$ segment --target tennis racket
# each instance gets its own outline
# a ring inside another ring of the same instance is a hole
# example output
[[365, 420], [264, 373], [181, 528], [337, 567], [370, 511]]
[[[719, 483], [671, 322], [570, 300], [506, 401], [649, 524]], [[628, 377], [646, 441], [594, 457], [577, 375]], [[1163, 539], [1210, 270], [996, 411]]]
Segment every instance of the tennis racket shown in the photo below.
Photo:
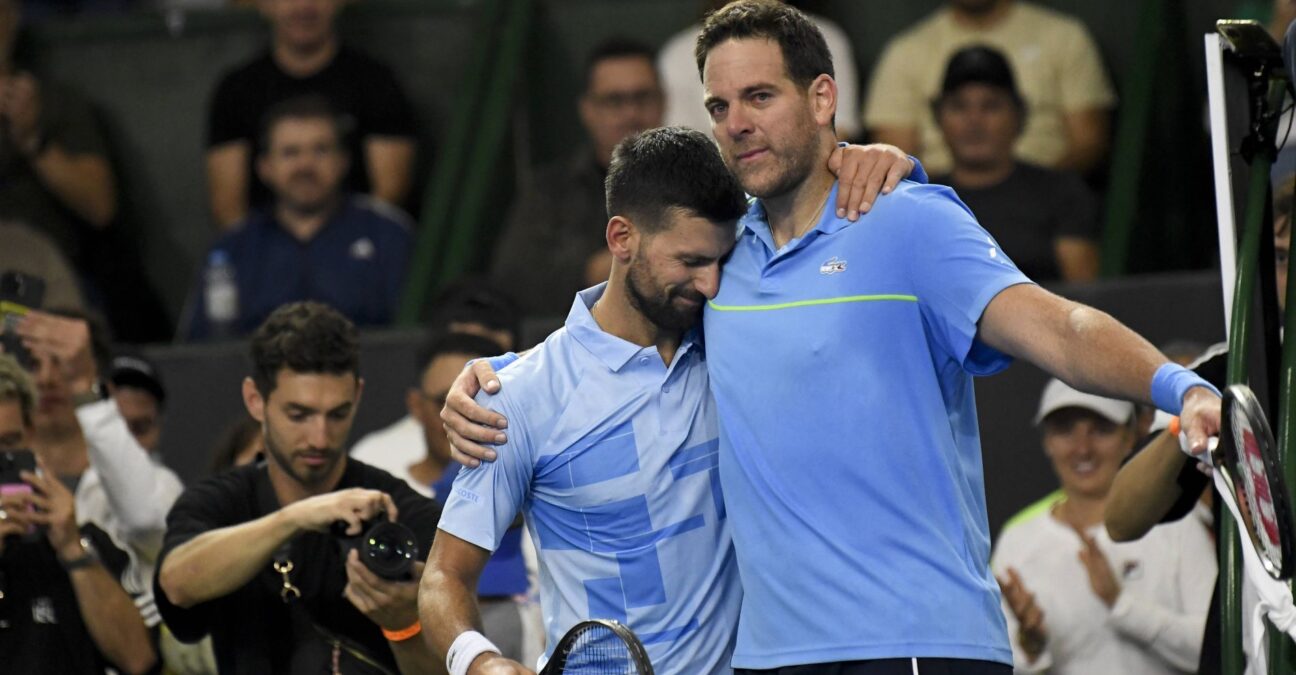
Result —
[[605, 620], [590, 620], [579, 623], [567, 631], [557, 644], [550, 659], [539, 675], [653, 675], [654, 671], [641, 642], [629, 628], [615, 621]]
[[1250, 539], [1266, 571], [1275, 579], [1286, 580], [1293, 574], [1293, 543], [1296, 539], [1287, 489], [1279, 463], [1275, 440], [1260, 403], [1250, 388], [1244, 385], [1232, 385], [1225, 390], [1222, 405], [1223, 414], [1220, 442], [1211, 450], [1212, 462], [1236, 497], [1243, 527]]

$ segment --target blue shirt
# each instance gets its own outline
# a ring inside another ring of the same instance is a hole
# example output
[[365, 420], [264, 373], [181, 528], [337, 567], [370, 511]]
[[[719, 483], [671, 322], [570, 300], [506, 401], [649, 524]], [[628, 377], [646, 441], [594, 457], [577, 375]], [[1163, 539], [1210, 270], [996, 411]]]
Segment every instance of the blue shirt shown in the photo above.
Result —
[[[282, 227], [271, 212], [254, 212], [233, 231], [220, 238], [211, 250], [225, 251], [234, 268], [238, 297], [238, 316], [235, 328], [238, 334], [251, 334], [276, 307], [289, 302], [315, 300], [335, 308], [359, 326], [387, 325], [394, 321], [413, 240], [408, 217], [398, 210], [359, 195], [347, 198], [333, 216], [310, 241], [300, 242]], [[200, 340], [212, 337], [203, 285], [204, 276], [201, 271], [189, 306], [188, 339]]]
[[723, 274], [719, 292], [704, 314], [710, 374], [722, 428], [720, 470], [745, 593], [733, 666], [760, 669], [819, 662], [914, 657], [964, 658], [1013, 663], [996, 584], [988, 566], [990, 550], [972, 375], [990, 374], [1006, 367], [1010, 359], [976, 340], [977, 322], [990, 299], [1008, 286], [1028, 282], [949, 188], [904, 183], [855, 223], [834, 217], [835, 187], [819, 224], [777, 251], [759, 202], [741, 221], [739, 239]]
[[654, 346], [643, 348], [601, 331], [589, 310], [606, 287], [601, 285], [579, 294], [564, 325], [540, 346], [500, 372], [501, 393], [478, 400], [510, 419], [508, 441], [496, 461], [460, 471], [438, 527], [488, 551], [494, 549], [519, 511], [524, 511], [539, 556], [541, 605], [544, 609], [549, 651], [572, 625], [591, 617], [625, 622], [644, 642], [657, 673], [691, 675], [728, 672], [741, 592], [718, 475], [718, 432], [702, 345], [687, 336], [668, 367]]
[[[477, 593], [479, 597], [496, 598], [525, 594], [528, 589], [527, 573], [521, 547], [522, 530], [521, 526], [508, 529], [483, 569], [479, 578]], [[447, 465], [440, 478], [429, 487], [433, 496], [443, 507], [462, 465], [452, 461]]]

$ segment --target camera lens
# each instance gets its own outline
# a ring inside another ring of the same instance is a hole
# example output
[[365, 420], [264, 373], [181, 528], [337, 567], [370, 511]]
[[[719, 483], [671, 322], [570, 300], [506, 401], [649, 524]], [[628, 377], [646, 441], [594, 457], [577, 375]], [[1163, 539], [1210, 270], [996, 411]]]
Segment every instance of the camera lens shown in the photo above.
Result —
[[366, 532], [361, 549], [360, 559], [369, 570], [381, 577], [392, 580], [408, 579], [414, 561], [418, 558], [419, 552], [414, 533], [407, 527], [399, 523], [389, 522], [381, 522], [376, 524]]

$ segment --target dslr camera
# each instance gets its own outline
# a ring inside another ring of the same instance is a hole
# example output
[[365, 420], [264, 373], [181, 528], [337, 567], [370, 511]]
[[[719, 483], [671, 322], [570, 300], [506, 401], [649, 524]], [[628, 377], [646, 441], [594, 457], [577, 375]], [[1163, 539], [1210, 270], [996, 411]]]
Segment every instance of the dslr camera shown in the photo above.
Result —
[[358, 551], [360, 560], [368, 570], [382, 578], [393, 581], [405, 581], [413, 579], [413, 563], [421, 557], [415, 534], [411, 529], [401, 523], [388, 521], [382, 512], [372, 520], [363, 522], [361, 534], [346, 535], [347, 525], [346, 521], [336, 521], [330, 529], [337, 541], [344, 560], [353, 549]]

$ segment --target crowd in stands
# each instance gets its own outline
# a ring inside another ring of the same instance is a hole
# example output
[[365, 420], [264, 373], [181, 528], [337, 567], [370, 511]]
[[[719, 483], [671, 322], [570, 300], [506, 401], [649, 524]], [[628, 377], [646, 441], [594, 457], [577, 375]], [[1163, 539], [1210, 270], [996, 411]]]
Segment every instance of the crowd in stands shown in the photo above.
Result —
[[[668, 124], [712, 132], [694, 50], [701, 15], [726, 3], [704, 0], [686, 27], [658, 46], [639, 41], [631, 27], [585, 54], [579, 99], [563, 103], [578, 119], [585, 139], [558, 160], [520, 170], [487, 264], [440, 292], [423, 315], [421, 347], [405, 378], [405, 409], [386, 411], [394, 423], [347, 445], [362, 391], [356, 331], [395, 327], [419, 236], [418, 129], [414, 104], [388, 65], [343, 42], [337, 28], [343, 0], [0, 0], [0, 274], [39, 286], [36, 296], [0, 297], [44, 307], [6, 317], [3, 330], [19, 336], [0, 353], [0, 475], [18, 482], [0, 486], [0, 671], [31, 673], [174, 673], [277, 672], [298, 658], [338, 672], [439, 672], [440, 659], [404, 632], [417, 623], [413, 577], [381, 578], [335, 544], [385, 519], [408, 526], [424, 555], [457, 471], [439, 415], [451, 384], [469, 360], [527, 348], [523, 320], [562, 318], [578, 292], [609, 276], [605, 182], [615, 146], [632, 134]], [[1100, 275], [1101, 195], [1119, 99], [1096, 43], [1081, 20], [1026, 0], [950, 0], [887, 43], [875, 64], [857, 61], [848, 32], [827, 16], [814, 16], [838, 66], [837, 134], [842, 141], [890, 143], [918, 159], [933, 183], [949, 186], [1026, 275], [1038, 282], [1090, 282]], [[1083, 394], [1055, 381], [1044, 390], [1035, 422], [1061, 491], [1005, 527], [993, 553], [1018, 672], [1196, 672], [1216, 576], [1211, 509], [1207, 505], [1135, 542], [1112, 541], [1101, 518], [1118, 471], [1152, 425], [1132, 404]], [[144, 271], [141, 247], [124, 234], [116, 157], [93, 103], [24, 60], [17, 47], [23, 22], [131, 11], [256, 5], [269, 27], [266, 49], [212, 84], [203, 146], [209, 205], [210, 242], [178, 312], [168, 312]], [[247, 342], [253, 358], [242, 393], [246, 410], [211, 447], [209, 479], [188, 490], [158, 454], [169, 405], [163, 371], [133, 344]], [[543, 649], [534, 552], [520, 517], [481, 575], [477, 591], [486, 635], [512, 659], [533, 664]], [[289, 477], [327, 482], [333, 492], [318, 498], [294, 492]], [[1296, 2], [1275, 0], [1275, 24], [1296, 16]], [[1284, 275], [1289, 233], [1280, 226], [1278, 274]], [[39, 458], [35, 467], [14, 464], [25, 449]]]

